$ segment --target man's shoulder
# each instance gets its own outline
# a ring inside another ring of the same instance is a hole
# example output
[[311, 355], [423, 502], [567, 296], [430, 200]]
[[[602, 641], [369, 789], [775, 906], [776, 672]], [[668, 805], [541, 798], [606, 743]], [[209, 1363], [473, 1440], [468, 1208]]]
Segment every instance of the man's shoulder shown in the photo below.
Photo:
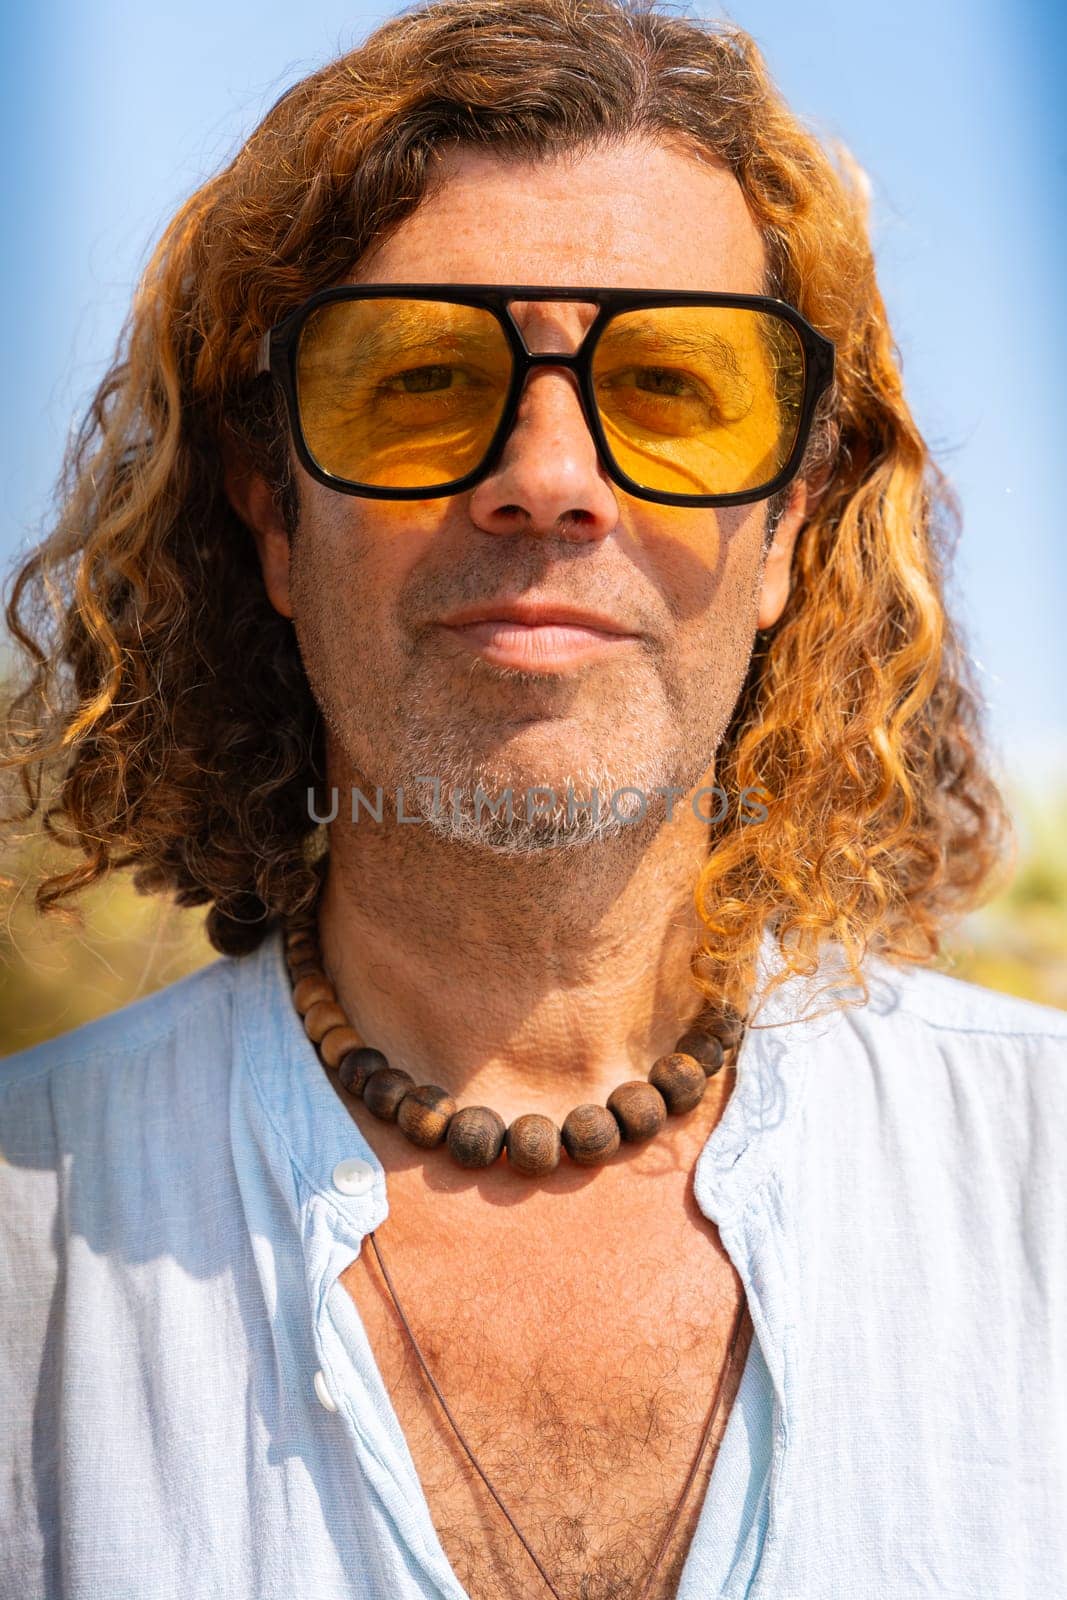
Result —
[[167, 1053], [178, 1039], [195, 1033], [207, 1040], [225, 1019], [231, 1005], [234, 961], [221, 957], [150, 994], [49, 1039], [16, 1052], [0, 1060], [0, 1095], [38, 1083], [61, 1081], [96, 1064], [115, 1066], [133, 1060], [149, 1066], [157, 1055]]
[[897, 965], [876, 957], [867, 967], [871, 993], [870, 1007], [873, 1014], [917, 1021], [932, 1030], [947, 1033], [1000, 1036], [1009, 1038], [1047, 1040], [1061, 1050], [1067, 1043], [1067, 1012], [1054, 1006], [1005, 993], [936, 968], [913, 965]]

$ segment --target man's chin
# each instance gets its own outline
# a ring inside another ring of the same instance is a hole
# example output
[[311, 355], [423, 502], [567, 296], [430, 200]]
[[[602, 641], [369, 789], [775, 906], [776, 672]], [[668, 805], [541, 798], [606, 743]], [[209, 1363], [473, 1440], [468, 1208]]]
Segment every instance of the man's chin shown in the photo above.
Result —
[[662, 822], [665, 803], [662, 797], [635, 789], [578, 790], [565, 784], [557, 790], [544, 784], [518, 788], [473, 786], [468, 790], [442, 791], [436, 806], [428, 793], [415, 809], [422, 823], [442, 840], [505, 855], [530, 856], [644, 835]]

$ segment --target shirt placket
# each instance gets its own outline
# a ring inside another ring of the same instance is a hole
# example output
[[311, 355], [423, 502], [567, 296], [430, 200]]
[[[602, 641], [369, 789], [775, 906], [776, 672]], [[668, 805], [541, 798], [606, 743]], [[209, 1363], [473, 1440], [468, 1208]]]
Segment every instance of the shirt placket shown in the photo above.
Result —
[[422, 1485], [358, 1312], [339, 1278], [361, 1249], [366, 1234], [386, 1220], [388, 1209], [384, 1172], [376, 1162], [352, 1156], [333, 1168], [329, 1188], [308, 1198], [305, 1233], [314, 1344], [319, 1367], [311, 1379], [325, 1422], [343, 1429], [355, 1453], [356, 1462], [381, 1506], [389, 1539], [402, 1541], [403, 1549], [382, 1552], [384, 1560], [395, 1563], [390, 1600], [430, 1596], [451, 1600], [469, 1600], [448, 1562], [431, 1517]]

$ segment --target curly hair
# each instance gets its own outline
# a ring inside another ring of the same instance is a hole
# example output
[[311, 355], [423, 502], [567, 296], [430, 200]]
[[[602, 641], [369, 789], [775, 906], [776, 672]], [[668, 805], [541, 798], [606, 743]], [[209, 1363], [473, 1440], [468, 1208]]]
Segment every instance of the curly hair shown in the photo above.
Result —
[[987, 893], [1011, 825], [983, 754], [982, 707], [944, 599], [947, 565], [959, 518], [953, 499], [910, 415], [869, 245], [864, 178], [841, 146], [828, 151], [785, 107], [751, 38], [733, 24], [698, 22], [647, 0], [438, 0], [406, 11], [281, 96], [228, 166], [194, 193], [168, 225], [139, 284], [117, 354], [67, 452], [52, 530], [16, 573], [5, 615], [28, 660], [6, 710], [4, 768], [17, 775], [19, 821], [41, 809], [44, 832], [80, 853], [70, 870], [41, 875], [34, 901], [42, 914], [116, 867], [131, 868], [137, 888], [208, 906], [207, 937], [224, 955], [253, 950], [283, 915], [305, 911], [316, 893], [325, 840], [305, 801], [325, 770], [323, 730], [289, 623], [269, 605], [253, 541], [223, 492], [225, 440], [268, 478], [291, 532], [296, 516], [286, 428], [270, 378], [256, 373], [261, 335], [314, 290], [338, 281], [429, 192], [435, 151], [456, 144], [532, 160], [643, 135], [728, 164], [764, 239], [770, 291], [789, 301], [837, 346], [836, 378], [812, 446], [828, 477], [795, 550], [792, 592], [778, 625], [758, 637], [747, 680], [717, 757], [717, 782], [776, 797], [762, 826], [722, 825], [693, 890], [706, 934], [693, 971], [710, 996], [730, 996], [751, 970], [763, 928], [772, 924], [790, 971], [815, 972], [822, 942], [835, 940], [865, 995], [861, 964], [868, 947], [897, 962], [935, 960], [947, 925]]

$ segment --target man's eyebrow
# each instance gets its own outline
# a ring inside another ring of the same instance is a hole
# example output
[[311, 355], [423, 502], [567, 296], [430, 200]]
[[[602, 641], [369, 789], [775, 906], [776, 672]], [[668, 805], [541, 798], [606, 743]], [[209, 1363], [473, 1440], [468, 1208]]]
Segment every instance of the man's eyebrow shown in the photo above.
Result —
[[370, 359], [385, 349], [400, 356], [433, 347], [492, 348], [503, 346], [503, 338], [498, 329], [455, 329], [445, 325], [434, 328], [418, 324], [414, 316], [391, 318], [387, 323], [369, 324], [354, 340], [334, 343], [326, 332], [317, 342], [324, 356], [334, 352], [356, 359]]
[[723, 368], [739, 376], [741, 372], [735, 345], [718, 333], [700, 338], [663, 328], [650, 321], [636, 321], [628, 314], [625, 329], [619, 329], [610, 323], [601, 338], [600, 347], [609, 347], [614, 343], [621, 343], [636, 333], [641, 336], [649, 352], [682, 357], [707, 356], [712, 352]]

